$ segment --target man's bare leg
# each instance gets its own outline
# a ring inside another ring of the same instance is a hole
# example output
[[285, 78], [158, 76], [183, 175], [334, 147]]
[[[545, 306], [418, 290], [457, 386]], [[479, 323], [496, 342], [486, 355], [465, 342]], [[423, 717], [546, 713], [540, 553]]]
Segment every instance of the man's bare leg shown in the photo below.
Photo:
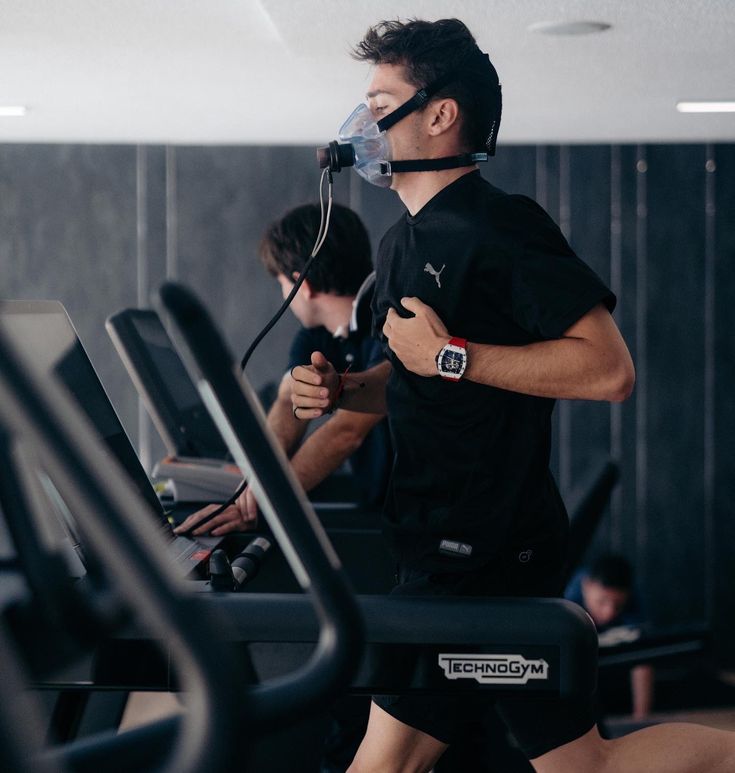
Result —
[[735, 769], [735, 733], [688, 723], [665, 723], [640, 730], [620, 738], [608, 741], [601, 738], [596, 727], [577, 739], [530, 761], [537, 773], [630, 773], [732, 773]]
[[372, 702], [368, 725], [365, 736], [347, 773], [428, 773], [447, 748], [446, 744], [396, 719]]
[[[659, 773], [733, 773], [735, 769], [735, 733], [689, 723], [666, 723], [647, 728], [610, 741], [602, 739], [596, 727], [577, 739], [532, 760], [531, 764], [538, 773]], [[373, 703], [366, 734], [347, 773], [428, 773], [447, 748], [446, 744], [397, 720]]]

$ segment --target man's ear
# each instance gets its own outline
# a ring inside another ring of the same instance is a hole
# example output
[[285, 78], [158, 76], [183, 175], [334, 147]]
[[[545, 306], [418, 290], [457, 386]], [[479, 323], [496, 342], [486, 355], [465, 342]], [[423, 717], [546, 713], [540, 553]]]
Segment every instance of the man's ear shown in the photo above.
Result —
[[[301, 286], [300, 291], [305, 298], [309, 299], [313, 298], [316, 292], [313, 288], [308, 279], [304, 279], [304, 281]], [[300, 273], [295, 270], [292, 274], [292, 280], [295, 284], [300, 277]]]
[[457, 101], [451, 98], [436, 99], [426, 108], [427, 116], [429, 120], [428, 132], [433, 136], [437, 136], [447, 131], [453, 127], [459, 127], [460, 121], [460, 116], [459, 107]]

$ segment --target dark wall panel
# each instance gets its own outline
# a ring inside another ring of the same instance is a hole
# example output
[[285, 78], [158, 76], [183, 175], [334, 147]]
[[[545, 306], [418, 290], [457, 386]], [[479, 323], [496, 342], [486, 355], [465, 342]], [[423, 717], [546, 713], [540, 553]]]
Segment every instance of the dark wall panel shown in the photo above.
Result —
[[560, 224], [560, 184], [561, 148], [553, 146], [538, 146], [537, 153], [536, 198], [538, 202], [550, 215], [556, 222]]
[[[166, 148], [162, 146], [139, 146], [137, 150], [138, 176], [138, 254], [141, 271], [138, 278], [138, 304], [143, 307], [153, 306], [153, 296], [159, 286], [169, 276], [167, 256], [168, 248]], [[166, 449], [142, 403], [138, 409], [138, 432], [141, 461], [146, 469], [151, 469], [156, 461], [166, 454]]]
[[[640, 367], [638, 355], [637, 288], [639, 273], [637, 228], [638, 222], [637, 202], [639, 175], [637, 168], [639, 153], [635, 146], [623, 146], [616, 149], [611, 159], [611, 183], [612, 187], [611, 216], [617, 230], [611, 252], [611, 279], [617, 277], [614, 283], [618, 296], [615, 319], [630, 352], [637, 371]], [[636, 443], [639, 385], [625, 403], [612, 407], [611, 413], [616, 427], [615, 434], [611, 434], [611, 450], [620, 468], [620, 482], [611, 499], [609, 541], [603, 547], [625, 554], [634, 560], [636, 553], [638, 522], [637, 484], [638, 471]]]
[[[574, 147], [569, 149], [569, 208], [567, 236], [574, 251], [610, 286], [610, 153], [608, 148], [586, 147]], [[609, 455], [610, 441], [610, 409], [608, 403], [574, 401], [569, 404], [570, 417], [568, 485], [580, 480], [595, 462]]]
[[161, 146], [145, 146], [139, 148], [139, 153], [143, 155], [143, 163], [145, 194], [140, 202], [145, 219], [142, 225], [144, 240], [143, 248], [147, 270], [146, 276], [140, 285], [142, 302], [150, 302], [152, 295], [169, 274], [167, 263], [167, 213], [166, 198], [167, 194], [166, 159], [167, 149]]
[[647, 161], [648, 193], [648, 285], [649, 311], [647, 316], [648, 354], [648, 437], [647, 536], [646, 553], [648, 567], [661, 567], [663, 561], [672, 573], [685, 566], [687, 580], [672, 593], [671, 574], [654, 569], [646, 574], [647, 593], [658, 600], [655, 611], [663, 620], [674, 620], [682, 615], [700, 617], [704, 614], [703, 471], [704, 416], [703, 411], [704, 333], [705, 157], [701, 146], [649, 146]]
[[712, 604], [716, 622], [715, 641], [720, 658], [735, 662], [735, 594], [732, 590], [735, 586], [735, 400], [734, 396], [735, 374], [735, 213], [735, 145], [719, 145], [714, 148], [715, 172], [715, 202], [716, 210], [714, 236], [714, 311], [715, 327], [714, 350], [714, 472], [712, 500], [714, 528], [713, 539], [714, 556], [707, 556], [716, 568]]
[[6, 298], [59, 300], [64, 304], [124, 423], [134, 441], [137, 437], [137, 401], [134, 390], [121, 366], [104, 329], [104, 320], [112, 311], [125, 305], [135, 305], [137, 281], [136, 248], [136, 148], [129, 146], [47, 146], [0, 145], [0, 293]]
[[521, 194], [534, 198], [536, 194], [536, 150], [534, 146], [512, 146], [500, 149], [496, 157], [491, 157], [487, 163], [480, 164], [481, 174], [494, 185], [509, 193]]

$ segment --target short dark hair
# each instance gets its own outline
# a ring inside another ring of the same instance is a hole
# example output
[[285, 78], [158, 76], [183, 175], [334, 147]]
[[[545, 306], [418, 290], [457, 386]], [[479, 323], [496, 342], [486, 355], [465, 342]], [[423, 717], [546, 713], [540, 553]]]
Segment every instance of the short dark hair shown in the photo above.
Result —
[[[404, 22], [397, 20], [382, 21], [369, 28], [362, 41], [356, 45], [352, 53], [354, 58], [374, 64], [404, 65], [408, 82], [420, 89], [426, 87], [446, 73], [459, 68], [463, 75], [451, 81], [434, 95], [433, 99], [452, 98], [458, 103], [461, 116], [460, 139], [466, 151], [484, 150], [490, 126], [488, 119], [488, 101], [496, 119], [495, 132], [499, 123], [502, 107], [497, 74], [491, 64], [483, 74], [482, 80], [473, 77], [471, 61], [482, 54], [473, 36], [464, 23], [457, 19], [444, 19], [433, 22], [411, 19]], [[478, 89], [494, 88], [493, 95], [478, 95]], [[488, 70], [495, 83], [487, 82]]]
[[623, 555], [608, 553], [599, 556], [590, 566], [588, 577], [606, 587], [624, 591], [631, 591], [633, 579], [633, 571], [630, 563]]
[[[308, 280], [315, 290], [343, 296], [355, 295], [366, 277], [373, 270], [369, 236], [360, 218], [352, 209], [333, 203], [327, 236], [308, 274]], [[269, 226], [260, 242], [259, 253], [264, 266], [274, 276], [282, 274], [292, 281], [294, 271], [301, 273], [313, 249], [318, 232], [321, 216], [319, 204], [308, 204], [294, 208]]]

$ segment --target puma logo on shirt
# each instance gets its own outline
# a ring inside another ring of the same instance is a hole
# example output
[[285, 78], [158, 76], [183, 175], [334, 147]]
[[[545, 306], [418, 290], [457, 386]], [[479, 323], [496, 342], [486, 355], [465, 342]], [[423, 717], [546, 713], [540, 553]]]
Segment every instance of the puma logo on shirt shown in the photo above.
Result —
[[440, 275], [445, 268], [445, 264], [437, 271], [431, 264], [427, 262], [424, 267], [424, 271], [432, 275], [435, 279], [439, 288], [441, 288]]

